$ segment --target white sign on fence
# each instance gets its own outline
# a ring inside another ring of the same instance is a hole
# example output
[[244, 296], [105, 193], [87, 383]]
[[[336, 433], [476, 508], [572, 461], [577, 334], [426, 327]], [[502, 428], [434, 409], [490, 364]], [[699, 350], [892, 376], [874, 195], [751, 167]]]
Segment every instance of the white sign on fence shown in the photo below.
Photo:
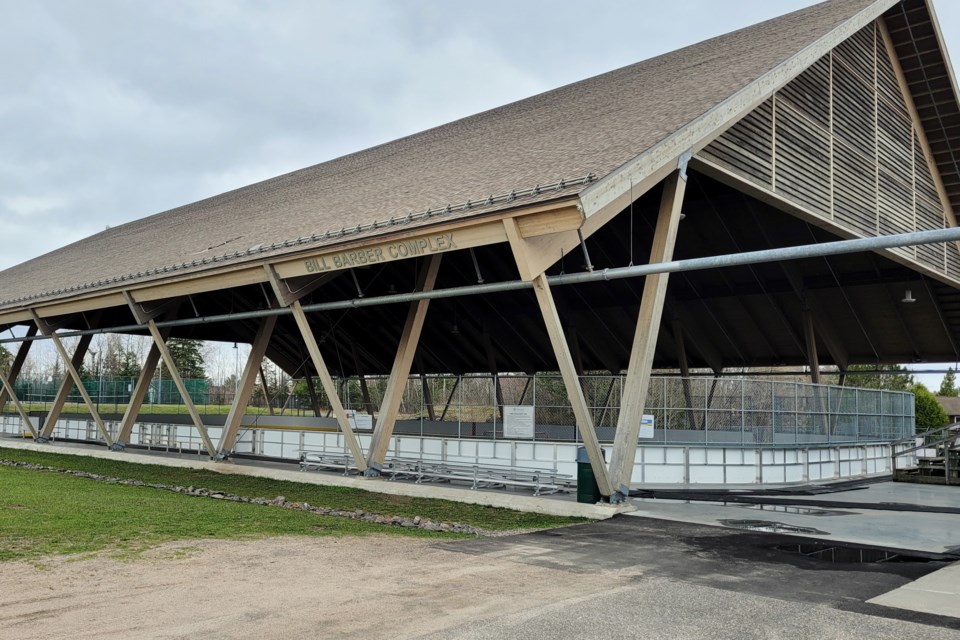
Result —
[[373, 419], [371, 415], [358, 413], [354, 410], [346, 410], [345, 412], [351, 427], [356, 430], [373, 430]]
[[534, 424], [534, 406], [509, 406], [505, 405], [503, 408], [503, 433], [505, 438], [532, 439], [535, 433]]
[[646, 414], [642, 416], [640, 425], [639, 438], [644, 439], [650, 439], [654, 438], [655, 421], [654, 416]]

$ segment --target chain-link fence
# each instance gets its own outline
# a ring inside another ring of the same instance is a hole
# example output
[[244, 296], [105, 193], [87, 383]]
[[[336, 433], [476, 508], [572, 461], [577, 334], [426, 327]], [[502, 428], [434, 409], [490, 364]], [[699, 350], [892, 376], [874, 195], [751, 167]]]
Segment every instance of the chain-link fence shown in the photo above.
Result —
[[[644, 413], [653, 417], [652, 443], [703, 444], [818, 444], [836, 442], [886, 441], [902, 438], [914, 433], [914, 402], [912, 393], [771, 380], [739, 378], [682, 377], [651, 377]], [[423, 435], [457, 435], [462, 437], [503, 438], [503, 406], [533, 407], [533, 440], [581, 441], [565, 385], [559, 375], [530, 376], [418, 376], [408, 379], [400, 409], [401, 432], [419, 432]], [[600, 440], [612, 442], [618, 422], [625, 376], [584, 376], [579, 380]], [[344, 394], [345, 407], [363, 412], [379, 406], [386, 378], [366, 379], [368, 390], [366, 401], [360, 391]]]
[[[737, 377], [654, 377], [650, 381], [644, 413], [653, 417], [653, 428], [644, 430], [642, 436], [647, 442], [672, 444], [783, 445], [889, 441], [914, 433], [914, 402], [912, 393]], [[524, 438], [536, 441], [580, 442], [581, 438], [565, 386], [559, 374], [527, 375], [411, 376], [403, 389], [396, 433], [497, 439], [504, 438], [504, 407], [527, 407], [532, 424]], [[329, 401], [316, 379], [311, 386], [301, 379], [273, 392], [268, 402], [261, 386], [252, 395], [248, 413], [308, 416], [317, 408], [320, 416], [330, 416]], [[584, 376], [579, 381], [600, 440], [612, 442], [620, 415], [625, 376]], [[386, 392], [388, 377], [337, 379], [338, 394], [345, 408], [377, 417]], [[84, 386], [102, 414], [122, 414], [133, 392], [135, 380], [127, 378], [86, 379]], [[229, 411], [236, 389], [213, 385], [208, 380], [186, 380], [186, 388], [202, 415], [224, 415]], [[171, 379], [153, 379], [140, 414], [189, 415]], [[41, 415], [50, 411], [62, 381], [19, 381], [14, 392], [32, 413]], [[75, 387], [68, 396], [63, 415], [88, 413]], [[4, 410], [10, 414], [14, 408], [8, 403]]]
[[[123, 413], [133, 394], [137, 379], [126, 377], [105, 377], [87, 377], [83, 381], [84, 388], [98, 410], [103, 413]], [[39, 414], [48, 413], [54, 407], [64, 382], [63, 378], [50, 378], [42, 379], [20, 379], [13, 386], [17, 397], [29, 412]], [[178, 389], [172, 379], [158, 377], [151, 381], [144, 397], [143, 413], [178, 414], [188, 415], [186, 406]], [[235, 395], [233, 387], [227, 392], [204, 379], [184, 379], [183, 383], [193, 403], [205, 414], [226, 413]], [[77, 386], [71, 383], [63, 400], [62, 414], [68, 415], [89, 413]], [[8, 413], [14, 410], [9, 402], [3, 409]]]

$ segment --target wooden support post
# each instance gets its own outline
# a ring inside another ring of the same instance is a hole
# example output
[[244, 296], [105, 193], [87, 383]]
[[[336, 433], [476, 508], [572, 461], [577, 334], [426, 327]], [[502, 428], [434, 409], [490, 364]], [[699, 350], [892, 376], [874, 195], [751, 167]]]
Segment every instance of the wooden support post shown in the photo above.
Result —
[[494, 379], [495, 397], [498, 410], [500, 414], [501, 425], [503, 421], [504, 400], [501, 380], [498, 373], [494, 373]]
[[[46, 440], [50, 438], [54, 430], [63, 408], [68, 400], [70, 392], [74, 386], [74, 380], [67, 374], [62, 381], [39, 434], [39, 439]], [[92, 340], [93, 335], [86, 335], [81, 337], [71, 358], [72, 367], [79, 369], [82, 365]]]
[[351, 352], [355, 368], [358, 376], [363, 402], [369, 415], [374, 419], [375, 413], [369, 392], [369, 388], [362, 368], [360, 362], [355, 343], [351, 338], [350, 343]]
[[608, 497], [612, 495], [613, 489], [596, 432], [592, 416], [585, 397], [573, 360], [545, 274], [542, 274], [533, 279], [534, 290], [566, 390], [601, 494]]
[[804, 334], [808, 363], [810, 370], [811, 382], [815, 384], [820, 384], [820, 369], [814, 329], [813, 317], [809, 308], [804, 308], [803, 312]]
[[684, 335], [685, 343], [696, 351], [714, 373], [719, 373], [723, 368], [723, 359], [717, 348], [705, 337], [706, 333], [698, 326], [697, 315], [683, 304], [677, 301], [670, 301], [669, 296], [664, 306], [664, 311], [671, 310], [673, 315], [688, 329]]
[[[24, 364], [30, 350], [34, 342], [33, 340], [26, 340], [21, 343], [8, 372], [7, 377], [11, 384], [15, 384], [18, 380], [19, 374]], [[3, 413], [9, 394], [7, 387], [5, 385], [0, 391], [0, 414]], [[26, 337], [31, 338], [37, 334], [38, 330], [37, 326], [30, 325], [27, 332]]]
[[611, 375], [610, 383], [605, 395], [601, 412], [599, 418], [596, 422], [596, 426], [602, 426], [610, 407], [610, 402], [613, 391], [617, 382], [617, 378]]
[[[638, 443], [640, 424], [646, 399], [668, 282], [669, 273], [645, 276], [643, 293], [632, 350], [629, 361], [610, 468], [611, 480], [615, 483], [617, 491], [625, 497], [629, 490]], [[672, 258], [677, 234], [686, 182], [685, 166], [681, 165], [664, 182], [662, 198], [650, 256], [650, 263], [669, 262]]]
[[358, 375], [363, 404], [366, 408], [368, 413], [371, 417], [372, 420], [375, 419], [375, 412], [369, 391], [369, 387], [364, 374], [360, 373]]
[[73, 380], [87, 407], [90, 412], [100, 434], [108, 446], [113, 446], [113, 440], [86, 389], [76, 367], [73, 366], [71, 358], [53, 327], [33, 312], [34, 319], [41, 333], [50, 337], [69, 375]]
[[286, 307], [291, 306], [293, 302], [301, 299], [346, 272], [345, 270], [323, 273], [307, 283], [301, 285], [295, 290], [291, 290], [287, 282], [280, 277], [273, 265], [265, 265], [264, 267], [267, 278], [280, 305]]
[[439, 420], [441, 422], [443, 421], [448, 411], [455, 393], [462, 377], [457, 375], [457, 379], [452, 387], [448, 397], [445, 403], [444, 408], [440, 415]]
[[150, 319], [147, 324], [155, 345], [159, 350], [164, 363], [167, 369], [167, 373], [176, 386], [208, 453], [211, 457], [215, 455], [216, 449], [211, 440], [193, 401], [187, 390], [165, 341], [154, 319]]
[[224, 428], [216, 452], [218, 456], [223, 457], [234, 449], [236, 440], [246, 409], [255, 386], [258, 374], [262, 376], [263, 370], [261, 365], [265, 355], [277, 321], [277, 316], [266, 316], [261, 321], [238, 386], [238, 390], [224, 424]]
[[[262, 365], [258, 365], [259, 369], [259, 378], [261, 385], [261, 387], [270, 416], [274, 415], [274, 411], [272, 405], [272, 398], [270, 397], [269, 388]], [[236, 396], [234, 400], [236, 401]]]
[[531, 243], [523, 238], [515, 220], [507, 219], [502, 222], [521, 278], [532, 281], [536, 297], [571, 405], [601, 494], [608, 497], [612, 495], [613, 489], [601, 446], [597, 437], [594, 422], [583, 392], [567, 339], [560, 321], [555, 301], [539, 262], [545, 260]]
[[[128, 443], [135, 422], [148, 392], [161, 357], [160, 352], [155, 343], [151, 345], [122, 419], [120, 429], [117, 435], [115, 446], [122, 446]], [[169, 330], [165, 328], [162, 332], [162, 337], [166, 340]]]
[[320, 417], [322, 412], [312, 375], [306, 375], [305, 380], [311, 404], [315, 417]]
[[686, 350], [683, 327], [678, 318], [673, 320], [673, 332], [677, 351], [683, 391], [685, 400], [688, 428], [696, 428], [696, 422], [693, 410], [692, 395], [690, 385], [690, 378], [689, 363]]
[[[385, 459], [406, 385], [417, 348], [430, 300], [418, 300], [411, 304], [399, 342], [398, 349], [383, 398], [378, 419], [373, 434], [373, 439], [368, 456], [368, 464], [372, 469], [374, 474], [378, 472]], [[426, 267], [422, 269], [416, 290], [431, 291], [435, 284], [442, 254], [434, 254], [428, 260]]]
[[485, 325], [483, 331], [483, 344], [488, 364], [488, 368], [493, 378], [495, 403], [495, 411], [499, 413], [501, 422], [503, 417], [503, 407], [504, 403], [498, 368], [493, 347], [492, 339], [487, 326]]
[[521, 392], [521, 394], [517, 403], [519, 405], [523, 405], [527, 392], [531, 385], [532, 379], [533, 381], [533, 376], [528, 376], [525, 381], [524, 386]]
[[27, 427], [34, 439], [38, 439], [38, 433], [36, 428], [28, 413], [20, 402], [8, 377], [0, 369], [0, 386], [9, 393], [7, 394], [24, 423]]
[[[324, 391], [330, 403], [331, 411], [336, 418], [358, 470], [362, 472], [366, 470], [367, 466], [363, 451], [340, 400], [336, 385], [331, 376], [320, 351], [317, 342], [301, 304], [300, 299], [342, 273], [323, 274], [307, 285], [291, 291], [287, 283], [283, 281], [272, 266], [267, 266], [266, 270], [268, 278], [281, 305], [290, 307]], [[314, 384], [310, 376], [307, 376], [307, 385], [315, 415], [319, 417], [321, 412]]]
[[572, 323], [568, 325], [566, 333], [569, 346], [576, 370], [579, 376], [583, 376], [585, 371], [583, 364], [583, 358], [576, 325]]
[[[155, 343], [152, 343], [120, 424], [120, 428], [112, 449], [122, 449], [130, 439], [133, 427], [148, 392], [161, 357], [160, 351]], [[156, 306], [152, 311], [146, 312], [128, 291], [123, 293], [133, 316], [138, 322], [143, 323], [162, 314], [168, 319], [175, 319], [180, 300], [176, 299]], [[164, 343], [168, 339], [171, 329], [165, 328], [160, 331]], [[163, 390], [158, 388], [158, 394]]]
[[434, 404], [431, 391], [430, 390], [427, 376], [422, 371], [420, 375], [424, 404], [427, 410], [428, 419], [431, 421], [436, 421], [436, 416]]
[[822, 395], [820, 369], [813, 315], [809, 308], [805, 306], [803, 313], [804, 335], [812, 384], [817, 385], [813, 387], [815, 410], [819, 416], [819, 421], [825, 433], [829, 435], [830, 429], [829, 414], [824, 411], [824, 401]]
[[299, 301], [294, 300], [291, 305], [294, 318], [298, 326], [322, 385], [331, 405], [331, 409], [336, 418], [358, 470], [362, 472], [367, 470], [367, 466], [361, 446], [351, 425], [340, 400], [335, 383], [331, 376], [323, 358], [308, 320]]

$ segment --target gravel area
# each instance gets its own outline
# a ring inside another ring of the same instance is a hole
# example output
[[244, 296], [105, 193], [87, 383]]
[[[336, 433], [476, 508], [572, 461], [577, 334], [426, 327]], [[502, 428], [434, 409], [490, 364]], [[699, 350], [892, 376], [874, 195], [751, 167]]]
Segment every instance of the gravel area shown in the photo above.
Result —
[[[257, 638], [262, 639], [330, 638], [398, 639], [427, 637], [442, 640], [502, 638], [544, 639], [571, 638], [730, 638], [842, 638], [960, 640], [960, 631], [945, 627], [937, 619], [892, 619], [889, 609], [862, 604], [862, 598], [851, 595], [834, 604], [824, 603], [824, 595], [806, 593], [788, 576], [779, 589], [760, 589], [761, 577], [719, 570], [718, 559], [699, 553], [687, 554], [681, 566], [656, 549], [666, 543], [652, 538], [643, 542], [579, 527], [569, 540], [550, 532], [519, 537], [441, 542], [380, 536], [345, 538], [279, 538], [244, 541], [205, 541], [168, 544], [132, 558], [57, 558], [37, 563], [9, 563], [0, 565], [0, 635], [4, 640], [47, 639]], [[590, 563], [592, 543], [606, 547], [608, 559]], [[863, 573], [829, 573], [829, 580], [862, 581]], [[629, 557], [634, 546], [646, 546], [648, 555]], [[549, 541], [561, 540], [566, 552]]]
[[475, 558], [433, 547], [431, 541], [376, 536], [357, 538], [279, 538], [251, 541], [206, 541], [165, 545], [134, 559], [121, 560], [102, 557], [79, 560], [55, 559], [38, 564], [8, 563], [0, 571], [0, 634], [5, 640], [65, 638], [129, 639], [145, 638], [407, 638], [447, 629], [474, 620], [486, 620], [557, 602], [575, 592], [580, 594], [623, 585], [628, 576], [594, 575], [577, 577], [575, 586], [568, 573], [494, 558]]

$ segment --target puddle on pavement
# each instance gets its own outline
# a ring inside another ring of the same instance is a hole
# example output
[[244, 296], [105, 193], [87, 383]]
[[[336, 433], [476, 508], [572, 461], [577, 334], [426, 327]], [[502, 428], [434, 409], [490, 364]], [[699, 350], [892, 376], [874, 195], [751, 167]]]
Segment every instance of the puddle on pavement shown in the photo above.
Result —
[[855, 515], [855, 512], [802, 506], [766, 504], [754, 504], [739, 502], [694, 500], [659, 499], [648, 498], [634, 498], [633, 502], [656, 504], [679, 504], [700, 505], [743, 508], [767, 512], [781, 513], [793, 515], [821, 516]]
[[763, 520], [735, 519], [720, 519], [719, 522], [725, 526], [738, 529], [751, 531], [771, 533], [831, 535], [827, 532], [810, 527], [805, 527], [783, 523]]
[[819, 544], [814, 543], [808, 544], [797, 544], [779, 545], [774, 548], [790, 554], [801, 555], [830, 563], [847, 564], [902, 563], [926, 563], [932, 561], [927, 558], [918, 557], [881, 549], [875, 549], [850, 546]]
[[796, 515], [819, 516], [830, 516], [853, 515], [853, 512], [806, 507], [801, 507], [786, 505], [752, 504], [732, 503], [726, 503], [725, 506], [735, 506], [767, 512], [775, 512]]

